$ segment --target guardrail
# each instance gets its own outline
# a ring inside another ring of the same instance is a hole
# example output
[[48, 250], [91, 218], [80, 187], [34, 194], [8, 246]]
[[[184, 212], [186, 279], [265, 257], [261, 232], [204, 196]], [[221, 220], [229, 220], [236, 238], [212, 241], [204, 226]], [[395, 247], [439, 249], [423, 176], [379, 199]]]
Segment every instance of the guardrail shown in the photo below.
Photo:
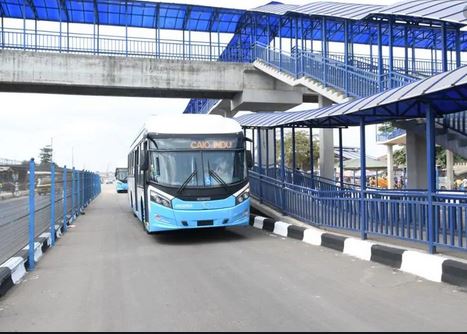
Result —
[[58, 225], [65, 233], [68, 226], [100, 192], [100, 179], [98, 175], [88, 171], [63, 168], [52, 164], [45, 164], [36, 165], [32, 159], [29, 163], [3, 165], [0, 175], [1, 190], [0, 203], [0, 264], [16, 254], [29, 245], [29, 258], [28, 262], [30, 271], [34, 269], [34, 241], [39, 235], [49, 232], [51, 247], [55, 242], [55, 232]]
[[406, 131], [402, 129], [398, 128], [394, 128], [392, 131], [386, 132], [377, 132], [376, 141], [379, 143], [385, 142], [393, 139], [406, 134]]
[[[465, 252], [467, 248], [467, 192], [437, 192], [429, 195], [424, 191], [372, 190], [362, 191], [358, 189], [320, 190], [304, 187], [279, 180], [250, 170], [250, 186], [252, 194], [263, 202], [286, 214], [305, 222], [314, 225], [359, 232], [363, 235], [377, 235], [389, 238], [400, 239], [426, 244], [429, 248], [435, 247], [448, 248]], [[430, 227], [427, 219], [429, 210], [433, 210], [433, 223]]]

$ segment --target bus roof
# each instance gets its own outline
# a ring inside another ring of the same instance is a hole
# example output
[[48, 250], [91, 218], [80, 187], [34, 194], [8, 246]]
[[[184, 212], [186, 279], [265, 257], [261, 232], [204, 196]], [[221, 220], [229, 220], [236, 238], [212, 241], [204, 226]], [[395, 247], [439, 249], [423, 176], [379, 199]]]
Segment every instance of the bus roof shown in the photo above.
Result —
[[141, 132], [131, 146], [133, 147], [136, 143], [138, 143], [148, 134], [209, 134], [236, 134], [242, 132], [242, 127], [236, 120], [218, 115], [192, 114], [178, 114], [176, 115], [161, 115], [151, 116], [146, 122]]

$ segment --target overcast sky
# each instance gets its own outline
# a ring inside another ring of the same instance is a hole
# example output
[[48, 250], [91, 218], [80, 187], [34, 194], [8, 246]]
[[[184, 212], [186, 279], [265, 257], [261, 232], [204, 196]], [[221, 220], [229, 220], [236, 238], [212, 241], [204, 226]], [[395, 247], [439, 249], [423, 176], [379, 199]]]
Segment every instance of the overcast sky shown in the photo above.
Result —
[[[130, 145], [147, 118], [154, 113], [182, 113], [188, 103], [189, 99], [172, 99], [72, 96], [40, 94], [20, 94], [0, 93], [2, 111], [0, 118], [0, 158], [23, 160], [38, 156], [41, 147], [53, 142], [55, 161], [60, 165], [72, 165], [72, 148], [74, 153], [74, 165], [78, 168], [84, 168], [95, 171], [111, 171], [120, 166], [126, 166], [126, 158]], [[214, 0], [177, 0], [171, 2], [242, 8], [247, 9], [262, 5], [269, 1], [249, 0], [224, 1]], [[368, 126], [367, 142], [368, 155], [378, 156], [385, 153], [384, 148], [375, 144], [375, 126]], [[351, 129], [344, 132], [344, 142], [346, 146], [359, 146], [358, 129]], [[393, 0], [370, 0], [346, 1], [342, 0], [339, 2], [351, 2], [375, 4], [391, 4], [397, 2]], [[313, 1], [290, 0], [285, 3], [305, 4]]]

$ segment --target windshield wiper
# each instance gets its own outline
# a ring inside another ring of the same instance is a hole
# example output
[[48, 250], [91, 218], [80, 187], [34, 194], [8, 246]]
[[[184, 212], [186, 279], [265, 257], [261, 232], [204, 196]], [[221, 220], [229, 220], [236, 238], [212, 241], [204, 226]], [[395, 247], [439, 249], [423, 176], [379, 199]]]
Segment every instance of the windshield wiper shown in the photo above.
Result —
[[197, 173], [198, 171], [196, 170], [194, 171], [193, 171], [191, 175], [190, 175], [182, 185], [177, 191], [178, 194], [182, 193], [183, 191], [189, 183]]
[[225, 190], [228, 191], [228, 185], [214, 170], [210, 169], [209, 170], [209, 175], [213, 177], [214, 177], [215, 180], [222, 185]]

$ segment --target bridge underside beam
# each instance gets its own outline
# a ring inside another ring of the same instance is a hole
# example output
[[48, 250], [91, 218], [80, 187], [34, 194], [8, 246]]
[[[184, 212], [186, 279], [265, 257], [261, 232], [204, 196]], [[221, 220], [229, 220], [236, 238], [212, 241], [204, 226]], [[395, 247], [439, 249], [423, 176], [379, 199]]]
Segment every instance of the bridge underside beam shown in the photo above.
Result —
[[46, 93], [63, 94], [154, 97], [226, 99], [234, 101], [235, 108], [250, 103], [261, 105], [261, 110], [282, 110], [287, 107], [301, 104], [310, 92], [298, 87], [291, 87], [258, 70], [252, 64], [220, 62], [211, 62], [155, 59], [147, 58], [100, 56], [1, 50], [0, 55], [0, 91], [9, 92]]

